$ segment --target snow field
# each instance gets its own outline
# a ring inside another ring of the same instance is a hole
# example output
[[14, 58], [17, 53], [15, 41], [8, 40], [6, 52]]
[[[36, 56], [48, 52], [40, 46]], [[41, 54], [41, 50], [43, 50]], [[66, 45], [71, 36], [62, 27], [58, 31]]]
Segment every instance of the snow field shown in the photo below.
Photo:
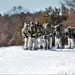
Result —
[[0, 74], [75, 74], [75, 49], [61, 49], [45, 50], [36, 50], [38, 51], [23, 50], [24, 49], [20, 46], [13, 46], [11, 47], [1, 47], [0, 50]]

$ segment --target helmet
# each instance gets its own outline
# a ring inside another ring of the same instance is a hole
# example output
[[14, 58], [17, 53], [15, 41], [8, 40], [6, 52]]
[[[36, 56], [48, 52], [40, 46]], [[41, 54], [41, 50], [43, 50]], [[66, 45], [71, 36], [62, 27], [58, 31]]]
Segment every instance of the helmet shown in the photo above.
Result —
[[37, 22], [36, 20], [35, 24], [39, 24], [38, 20]]
[[71, 29], [73, 27], [70, 26], [68, 27], [67, 28], [67, 29]]
[[30, 24], [35, 24], [32, 22], [30, 22]]

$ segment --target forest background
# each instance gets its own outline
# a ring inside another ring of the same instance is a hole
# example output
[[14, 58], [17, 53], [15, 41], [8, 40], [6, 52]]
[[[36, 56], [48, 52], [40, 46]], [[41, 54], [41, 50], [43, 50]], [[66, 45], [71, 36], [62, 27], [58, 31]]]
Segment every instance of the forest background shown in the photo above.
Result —
[[4, 13], [4, 15], [0, 14], [0, 47], [5, 46], [22, 45], [22, 38], [21, 31], [25, 22], [30, 23], [30, 21], [34, 21], [32, 22], [39, 21], [43, 26], [43, 23], [49, 23], [55, 26], [56, 25], [60, 23], [63, 23], [65, 28], [69, 26], [75, 26], [75, 0], [70, 0], [72, 1], [68, 0], [62, 0], [64, 1], [60, 3], [61, 5], [61, 7], [59, 8], [55, 8], [57, 7], [53, 8], [54, 7], [50, 6], [46, 8], [44, 9], [46, 10], [42, 10], [32, 13], [31, 12], [26, 10], [21, 6], [15, 6], [7, 12]]

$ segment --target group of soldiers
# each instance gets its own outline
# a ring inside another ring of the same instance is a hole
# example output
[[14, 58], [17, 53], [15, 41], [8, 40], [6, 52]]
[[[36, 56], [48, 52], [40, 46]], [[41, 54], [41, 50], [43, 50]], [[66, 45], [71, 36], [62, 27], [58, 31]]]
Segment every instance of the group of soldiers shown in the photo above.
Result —
[[52, 49], [53, 47], [53, 41], [55, 45], [54, 45], [56, 49], [59, 48], [64, 48], [62, 44], [62, 40], [64, 36], [63, 35], [69, 36], [68, 37], [67, 41], [68, 39], [68, 48], [74, 48], [74, 44], [75, 34], [75, 28], [73, 27], [69, 27], [65, 29], [63, 28], [63, 24], [60, 24], [55, 26], [48, 24], [45, 25], [47, 26], [40, 25], [38, 21], [37, 20], [34, 24], [34, 22], [30, 22], [30, 24], [24, 23], [24, 27], [22, 29], [22, 36], [24, 40], [24, 43], [23, 48], [26, 50], [30, 50], [45, 49]]

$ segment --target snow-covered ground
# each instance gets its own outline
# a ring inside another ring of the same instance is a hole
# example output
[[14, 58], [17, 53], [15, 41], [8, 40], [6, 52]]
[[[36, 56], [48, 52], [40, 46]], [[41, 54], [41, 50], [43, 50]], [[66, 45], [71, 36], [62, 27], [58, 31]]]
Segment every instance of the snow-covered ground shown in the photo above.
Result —
[[75, 74], [75, 49], [61, 49], [45, 50], [41, 50], [33, 51], [27, 50], [23, 50], [21, 46], [14, 46], [10, 47], [1, 47], [0, 50], [0, 74], [65, 74], [63, 75], [70, 74]]

